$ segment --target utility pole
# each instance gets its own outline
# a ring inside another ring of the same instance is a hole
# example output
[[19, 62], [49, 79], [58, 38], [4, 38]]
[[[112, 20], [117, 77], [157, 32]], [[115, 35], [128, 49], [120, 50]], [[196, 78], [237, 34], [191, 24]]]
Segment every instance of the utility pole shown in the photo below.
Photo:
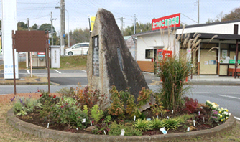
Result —
[[64, 41], [65, 37], [65, 0], [60, 0], [60, 26], [61, 24], [60, 33], [60, 45], [61, 55], [64, 55], [65, 39]]
[[52, 10], [51, 12], [51, 19], [50, 17], [51, 25], [51, 30], [52, 42], [52, 46], [53, 44], [53, 35], [52, 22], [53, 20], [57, 20], [55, 19], [53, 19], [52, 16]]
[[52, 16], [52, 10], [51, 12], [51, 19], [50, 17], [51, 25], [51, 32], [52, 42], [52, 46], [53, 44], [53, 37], [52, 24], [52, 19], [53, 21]]
[[121, 32], [123, 36], [123, 19], [126, 19], [122, 17], [120, 18], [121, 24]]
[[27, 18], [27, 22], [28, 30], [29, 32], [29, 18]]
[[134, 34], [136, 34], [136, 14], [134, 14]]
[[200, 23], [200, 19], [199, 10], [199, 0], [198, 1], [198, 25]]
[[[134, 58], [136, 61], [137, 55], [136, 42], [136, 38], [133, 37], [134, 47]], [[136, 14], [134, 14], [134, 34], [136, 34]]]

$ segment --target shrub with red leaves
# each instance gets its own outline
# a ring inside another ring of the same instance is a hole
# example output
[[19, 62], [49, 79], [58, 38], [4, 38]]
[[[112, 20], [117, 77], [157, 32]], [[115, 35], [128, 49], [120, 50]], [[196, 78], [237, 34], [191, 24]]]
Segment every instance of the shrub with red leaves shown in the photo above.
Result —
[[187, 110], [189, 114], [191, 114], [197, 111], [198, 104], [198, 100], [196, 98], [195, 100], [192, 98], [190, 98], [186, 97], [185, 100], [185, 110]]

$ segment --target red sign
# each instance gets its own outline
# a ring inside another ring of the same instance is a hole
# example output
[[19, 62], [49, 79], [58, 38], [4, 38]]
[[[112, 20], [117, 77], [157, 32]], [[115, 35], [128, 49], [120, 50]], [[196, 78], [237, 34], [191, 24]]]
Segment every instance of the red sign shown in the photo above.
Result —
[[39, 52], [36, 54], [41, 55], [45, 55], [45, 52]]
[[163, 50], [162, 56], [163, 54], [163, 60], [167, 57], [172, 57], [172, 51], [170, 50]]
[[161, 29], [167, 28], [168, 26], [171, 27], [180, 27], [180, 13], [176, 14], [174, 14], [169, 16], [165, 16], [157, 19], [152, 19], [152, 30]]

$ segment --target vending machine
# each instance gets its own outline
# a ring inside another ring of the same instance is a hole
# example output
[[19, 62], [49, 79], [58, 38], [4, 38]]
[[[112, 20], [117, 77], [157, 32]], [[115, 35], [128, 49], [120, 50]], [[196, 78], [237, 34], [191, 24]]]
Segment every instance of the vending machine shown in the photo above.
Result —
[[160, 63], [158, 63], [162, 60], [165, 60], [167, 56], [168, 57], [172, 57], [172, 51], [170, 50], [157, 49], [157, 56], [156, 63], [157, 61], [156, 70], [157, 75], [160, 71]]

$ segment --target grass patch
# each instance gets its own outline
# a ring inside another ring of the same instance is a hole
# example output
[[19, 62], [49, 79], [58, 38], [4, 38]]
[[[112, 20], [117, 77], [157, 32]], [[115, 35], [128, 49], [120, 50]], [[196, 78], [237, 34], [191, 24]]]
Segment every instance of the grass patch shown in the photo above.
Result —
[[76, 56], [62, 56], [60, 59], [61, 63], [60, 61], [60, 69], [85, 69], [86, 67], [87, 59], [87, 55], [80, 55]]
[[[87, 59], [87, 55], [78, 55], [76, 56], [61, 56], [60, 59], [60, 68], [57, 69], [72, 70], [84, 70], [86, 69]], [[19, 62], [19, 70], [22, 70], [27, 69], [26, 64], [26, 62]], [[4, 65], [0, 65], [0, 70], [4, 70]], [[52, 67], [51, 69], [53, 69]]]

